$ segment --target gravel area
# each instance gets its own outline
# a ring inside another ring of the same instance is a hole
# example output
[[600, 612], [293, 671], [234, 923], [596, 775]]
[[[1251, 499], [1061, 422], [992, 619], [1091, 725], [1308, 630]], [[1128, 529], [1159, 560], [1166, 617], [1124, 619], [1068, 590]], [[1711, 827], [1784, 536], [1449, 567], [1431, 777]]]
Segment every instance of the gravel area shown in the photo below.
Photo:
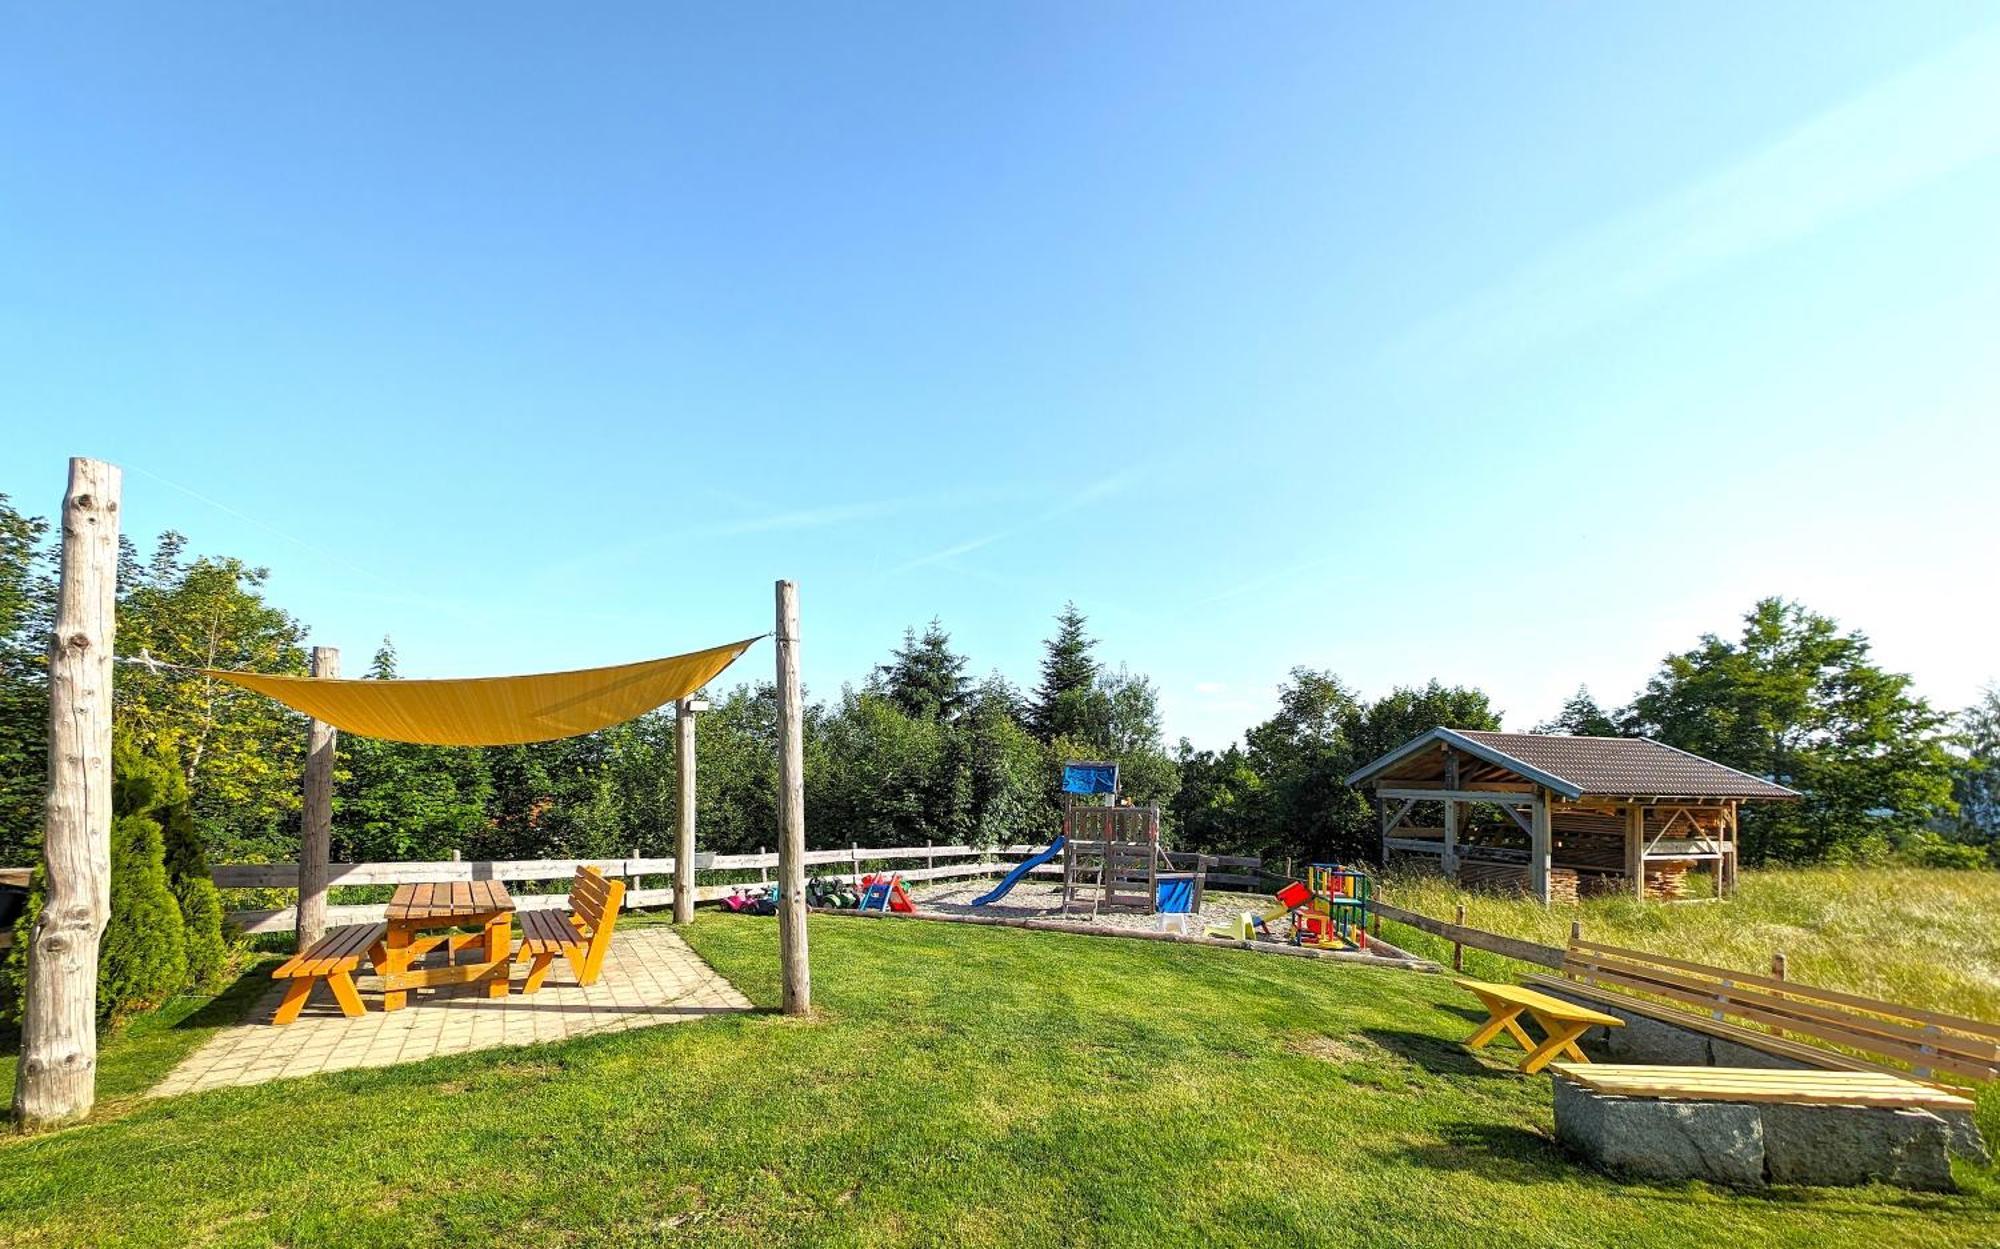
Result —
[[[1184, 917], [1108, 912], [1091, 917], [1085, 908], [1065, 916], [1062, 910], [1062, 890], [1060, 884], [1025, 880], [998, 902], [984, 907], [973, 907], [970, 902], [992, 888], [996, 880], [955, 880], [919, 885], [911, 890], [912, 899], [920, 910], [946, 914], [970, 914], [1017, 918], [1052, 918], [1093, 923], [1102, 927], [1162, 931], [1163, 920], [1171, 922]], [[1245, 910], [1262, 910], [1272, 904], [1267, 896], [1206, 891], [1199, 916], [1187, 916], [1191, 932], [1198, 936], [1200, 927], [1231, 923]]]

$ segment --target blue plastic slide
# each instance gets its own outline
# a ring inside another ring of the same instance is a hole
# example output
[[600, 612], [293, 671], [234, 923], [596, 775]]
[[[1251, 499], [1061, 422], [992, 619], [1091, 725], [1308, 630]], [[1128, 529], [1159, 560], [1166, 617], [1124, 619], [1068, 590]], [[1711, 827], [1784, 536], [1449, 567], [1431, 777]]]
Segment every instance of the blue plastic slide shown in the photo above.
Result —
[[984, 906], [1001, 899], [1034, 868], [1044, 865], [1056, 857], [1063, 849], [1066, 838], [1059, 835], [1048, 849], [1025, 860], [1009, 872], [995, 888], [972, 902], [973, 906]]

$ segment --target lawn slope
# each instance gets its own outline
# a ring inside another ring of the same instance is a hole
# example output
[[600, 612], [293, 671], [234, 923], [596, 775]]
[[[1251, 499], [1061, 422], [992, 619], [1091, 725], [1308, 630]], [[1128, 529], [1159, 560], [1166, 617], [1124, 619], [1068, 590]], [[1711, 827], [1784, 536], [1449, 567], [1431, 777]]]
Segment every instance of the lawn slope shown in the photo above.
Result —
[[[8, 1245], [808, 1244], [1093, 1245], [1674, 1245], [1981, 1245], [2000, 1239], [2000, 1190], [1988, 1171], [1962, 1172], [1974, 1192], [1949, 1198], [1876, 1190], [1738, 1195], [1701, 1186], [1622, 1186], [1576, 1166], [1550, 1142], [1548, 1086], [1463, 1054], [1470, 1004], [1445, 978], [1153, 944], [910, 922], [815, 917], [811, 928], [819, 1019], [809, 1024], [766, 1013], [147, 1103], [112, 1121], [0, 1145], [0, 1221]], [[690, 940], [760, 1004], [778, 999], [772, 921], [704, 914]]]

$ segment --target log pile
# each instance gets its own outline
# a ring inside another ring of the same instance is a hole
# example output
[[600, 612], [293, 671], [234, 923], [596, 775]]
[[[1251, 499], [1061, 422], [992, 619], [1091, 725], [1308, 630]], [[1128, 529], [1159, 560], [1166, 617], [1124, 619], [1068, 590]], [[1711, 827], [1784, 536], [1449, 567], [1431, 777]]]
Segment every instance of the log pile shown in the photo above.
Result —
[[1646, 892], [1649, 899], [1663, 901], [1670, 901], [1692, 896], [1688, 878], [1693, 865], [1691, 861], [1679, 860], [1668, 860], [1649, 864], [1646, 875]]
[[[1465, 888], [1499, 893], [1525, 895], [1530, 892], [1531, 880], [1528, 866], [1524, 864], [1471, 860], [1462, 860], [1459, 865], [1458, 883]], [[1550, 896], [1552, 901], [1573, 902], [1577, 900], [1579, 885], [1578, 874], [1572, 870], [1552, 867], [1550, 874]]]

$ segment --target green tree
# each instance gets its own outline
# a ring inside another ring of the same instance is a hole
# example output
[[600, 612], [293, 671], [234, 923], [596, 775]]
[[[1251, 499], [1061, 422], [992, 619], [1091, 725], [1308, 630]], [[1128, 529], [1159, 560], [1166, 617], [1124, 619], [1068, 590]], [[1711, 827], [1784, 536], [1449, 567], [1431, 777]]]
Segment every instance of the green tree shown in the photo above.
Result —
[[53, 618], [54, 584], [49, 574], [46, 521], [18, 514], [5, 495], [0, 495], [0, 863], [27, 863], [39, 854], [46, 773], [47, 682], [46, 659]]
[[[144, 752], [179, 759], [189, 788], [195, 824], [208, 848], [227, 860], [259, 854], [281, 861], [296, 850], [305, 719], [276, 703], [211, 678], [126, 664], [118, 672], [116, 699], [118, 723]], [[307, 671], [302, 625], [262, 597], [268, 573], [230, 558], [184, 558], [185, 539], [171, 531], [162, 536], [151, 560], [140, 567], [134, 559], [121, 580], [117, 644], [122, 655], [141, 654], [179, 665], [297, 674]]]
[[902, 645], [893, 652], [890, 663], [876, 667], [869, 685], [890, 701], [905, 715], [917, 719], [949, 721], [957, 718], [967, 701], [970, 682], [965, 674], [966, 660], [951, 649], [950, 638], [938, 618], [933, 618], [920, 638], [913, 629], [905, 629]]
[[1196, 750], [1186, 738], [1180, 739], [1175, 756], [1181, 781], [1172, 807], [1177, 834], [1176, 843], [1179, 848], [1206, 852], [1237, 853], [1261, 841], [1261, 831], [1254, 823], [1262, 800], [1263, 780], [1251, 766], [1243, 749], [1234, 743], [1222, 751]]
[[1057, 633], [1045, 642], [1040, 681], [1028, 710], [1028, 727], [1045, 743], [1063, 735], [1093, 741], [1100, 735], [1106, 718], [1097, 684], [1098, 666], [1091, 654], [1097, 643], [1086, 633], [1086, 618], [1071, 601], [1057, 617]]
[[1598, 737], [1612, 737], [1621, 735], [1619, 723], [1592, 698], [1587, 686], [1580, 685], [1574, 695], [1566, 701], [1556, 716], [1535, 726], [1533, 732]]
[[1958, 807], [1957, 830], [1963, 840], [1987, 847], [1991, 854], [2000, 855], [2000, 684], [1990, 684], [1984, 688], [1978, 701], [1960, 715], [1963, 756], [1955, 761], [1953, 771], [1953, 797]]
[[970, 840], [976, 844], [1042, 843], [1052, 839], [1057, 827], [1056, 810], [1047, 800], [1045, 775], [1050, 765], [1042, 746], [1016, 717], [1017, 698], [1012, 687], [996, 673], [977, 689], [960, 727], [968, 775]]
[[1803, 802], [1757, 804], [1746, 810], [1742, 831], [1747, 862], [1866, 858], [1952, 814], [1952, 768], [1944, 731], [1946, 718], [1910, 692], [1910, 679], [1875, 665], [1866, 637], [1796, 603], [1769, 597], [1749, 610], [1737, 641], [1706, 634], [1692, 650], [1669, 656], [1629, 711], [1629, 727], [1675, 746], [1802, 791]]

